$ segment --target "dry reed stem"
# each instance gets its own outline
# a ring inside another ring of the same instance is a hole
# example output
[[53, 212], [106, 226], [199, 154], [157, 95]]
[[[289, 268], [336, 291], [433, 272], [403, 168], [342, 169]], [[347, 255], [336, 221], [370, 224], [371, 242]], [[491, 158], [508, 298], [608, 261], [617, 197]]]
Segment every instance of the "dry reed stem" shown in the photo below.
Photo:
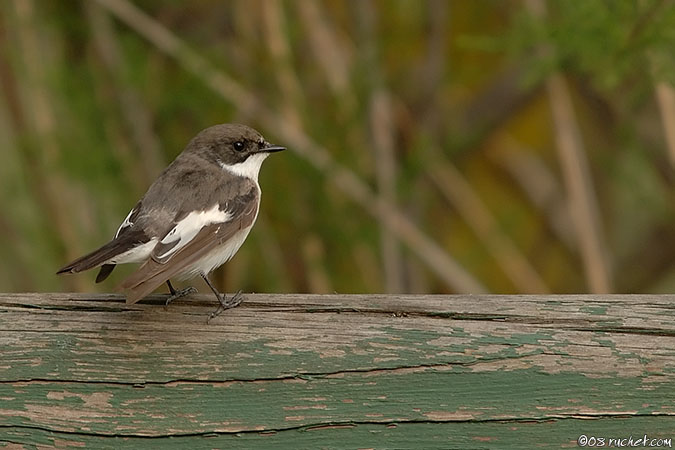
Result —
[[[672, 167], [675, 168], [675, 90], [672, 85], [662, 81], [658, 81], [655, 87], [655, 96], [660, 112], [668, 156]], [[658, 15], [662, 13], [662, 9], [673, 5], [673, 0], [662, 0], [653, 3], [637, 21], [630, 33], [627, 41], [631, 41], [641, 34]], [[656, 73], [657, 61], [657, 55], [653, 52], [648, 52], [647, 56], [653, 77]], [[648, 6], [645, 0], [641, 0], [639, 4], [643, 7]]]
[[128, 69], [126, 60], [122, 56], [119, 42], [112, 22], [107, 14], [96, 3], [86, 2], [85, 7], [91, 23], [91, 29], [101, 60], [111, 76], [116, 93], [115, 97], [119, 103], [120, 112], [136, 148], [136, 162], [143, 174], [144, 184], [148, 185], [159, 173], [165, 165], [163, 154], [159, 140], [152, 127], [152, 120], [150, 112], [144, 104], [138, 91], [125, 80]]
[[[15, 222], [17, 218], [12, 214], [0, 214], [0, 234], [3, 238], [3, 257], [0, 261], [0, 286], [14, 286], [21, 290], [27, 291], [36, 284], [33, 267], [29, 262], [31, 249], [35, 245], [22, 238], [23, 233]], [[21, 153], [21, 148], [17, 141], [13, 124], [11, 100], [0, 94], [0, 148], [4, 149], [3, 165], [0, 170], [0, 180], [6, 183], [15, 183], [14, 177], [20, 177]], [[9, 197], [16, 194], [3, 191], [0, 200], [9, 201]], [[0, 33], [0, 49], [4, 46], [3, 37]], [[0, 67], [0, 71], [4, 71], [4, 67]], [[4, 75], [0, 75], [4, 79]]]
[[341, 117], [353, 114], [359, 101], [350, 86], [350, 77], [353, 66], [353, 47], [344, 36], [342, 36], [329, 20], [325, 17], [320, 7], [320, 3], [312, 1], [298, 1], [292, 3], [298, 13], [298, 18], [304, 27], [308, 36], [306, 40], [312, 52], [313, 61], [316, 61], [327, 82], [327, 87], [334, 97], [339, 98], [336, 114]]
[[[597, 294], [608, 293], [612, 291], [611, 271], [609, 265], [607, 248], [600, 223], [597, 201], [580, 131], [572, 103], [571, 94], [564, 78], [558, 72], [549, 76], [546, 81], [546, 90], [549, 98], [556, 142], [564, 180], [568, 192], [569, 212], [575, 228], [583, 263], [586, 279], [591, 292]], [[545, 3], [541, 0], [527, 0], [526, 4], [530, 12], [540, 20], [544, 20], [546, 13]], [[539, 52], [543, 55], [550, 53], [554, 49], [541, 47]]]
[[266, 128], [277, 131], [277, 135], [294, 151], [321, 172], [336, 186], [377, 219], [384, 221], [435, 274], [456, 292], [465, 293], [479, 293], [487, 290], [468, 273], [435, 242], [418, 229], [409, 219], [390, 203], [386, 202], [375, 195], [362, 180], [349, 170], [335, 162], [327, 149], [314, 142], [303, 129], [287, 121], [275, 111], [269, 109], [255, 96], [238, 83], [222, 72], [217, 70], [210, 62], [191, 49], [167, 29], [126, 0], [96, 0], [102, 5], [141, 36], [145, 38], [161, 51], [172, 57], [186, 70], [190, 72], [229, 102], [236, 104], [242, 114], [255, 119]]
[[104, 120], [103, 127], [110, 143], [109, 147], [123, 168], [126, 180], [134, 187], [134, 191], [138, 196], [143, 193], [151, 181], [148, 177], [145, 164], [140, 164], [133, 149], [127, 133], [120, 121], [123, 115], [119, 97], [121, 81], [115, 78], [119, 71], [113, 68], [115, 61], [120, 59], [119, 54], [111, 55], [119, 51], [112, 37], [112, 20], [107, 12], [99, 5], [93, 2], [86, 2], [84, 6], [92, 36], [95, 51], [94, 60], [101, 64], [92, 64], [93, 70], [100, 70], [100, 76], [94, 77], [95, 83], [95, 89], [102, 107], [107, 107], [108, 120]]
[[576, 230], [590, 291], [596, 294], [603, 294], [612, 292], [611, 274], [608, 261], [608, 252], [601, 229], [597, 202], [579, 128], [575, 117], [567, 84], [561, 75], [553, 74], [547, 81], [546, 85], [555, 126], [556, 139], [565, 183], [568, 190], [570, 214]]
[[309, 288], [309, 292], [320, 294], [330, 293], [334, 292], [326, 266], [325, 261], [325, 248], [321, 239], [316, 233], [310, 233], [301, 241], [301, 250], [306, 263], [306, 275]]
[[304, 96], [291, 63], [292, 59], [291, 47], [288, 41], [288, 35], [284, 32], [286, 25], [280, 0], [267, 0], [260, 3], [265, 40], [268, 50], [274, 61], [274, 72], [281, 95], [280, 110], [285, 119], [291, 121], [297, 126], [303, 126], [299, 111], [304, 108]]
[[[270, 226], [270, 221], [266, 219], [264, 210], [259, 213], [260, 217], [257, 219], [255, 237], [261, 247], [261, 253], [265, 255], [264, 260], [264, 265], [273, 269], [269, 270], [276, 275], [275, 285], [277, 290], [281, 292], [291, 292], [293, 288], [293, 278], [290, 272], [288, 261], [285, 257], [284, 252], [277, 236], [277, 230]], [[257, 270], [260, 264], [256, 264], [253, 270]]]
[[494, 159], [510, 174], [515, 183], [517, 183], [535, 208], [543, 212], [542, 216], [548, 221], [550, 227], [559, 240], [569, 249], [573, 249], [575, 245], [574, 231], [565, 201], [563, 188], [551, 171], [539, 157], [523, 149], [521, 145], [508, 136], [501, 144], [512, 150], [505, 153], [501, 152], [494, 155]]
[[[14, 9], [17, 19], [17, 44], [26, 75], [20, 79], [23, 107], [28, 131], [36, 137], [34, 141], [41, 152], [28, 152], [27, 159], [32, 178], [31, 183], [44, 210], [50, 227], [64, 244], [66, 259], [73, 259], [81, 254], [82, 247], [75, 230], [68, 220], [70, 207], [77, 207], [69, 204], [67, 200], [68, 187], [66, 182], [56, 169], [58, 162], [61, 157], [56, 134], [57, 128], [56, 119], [50, 103], [51, 99], [46, 87], [48, 83], [42, 44], [47, 45], [46, 41], [41, 41], [40, 28], [36, 22], [35, 6], [32, 0], [14, 0]], [[64, 281], [69, 289], [85, 290], [90, 284], [82, 278], [72, 277]]]
[[442, 89], [443, 77], [446, 69], [446, 65], [450, 64], [449, 59], [448, 45], [449, 23], [448, 13], [453, 4], [445, 0], [430, 0], [426, 3], [427, 11], [427, 39], [426, 56], [417, 75], [419, 90], [417, 107], [421, 110], [421, 122], [425, 130], [431, 131], [432, 135], [437, 135], [446, 126], [440, 106], [443, 98], [439, 93]]
[[[266, 0], [260, 3], [267, 47], [274, 60], [274, 73], [282, 96], [278, 106], [281, 115], [297, 127], [303, 127], [303, 121], [300, 112], [305, 109], [306, 99], [303, 91], [298, 81], [299, 79], [292, 65], [292, 49], [286, 29], [286, 25], [281, 0]], [[324, 256], [324, 248], [316, 235], [311, 234], [305, 238], [300, 246], [300, 255], [303, 259], [306, 272], [309, 291], [315, 293], [328, 293], [333, 292], [332, 285]], [[261, 243], [271, 244], [270, 240], [276, 238], [269, 228], [265, 239], [261, 239]], [[273, 247], [280, 250], [278, 242], [275, 242]], [[276, 272], [282, 273], [283, 269]], [[280, 257], [279, 262], [283, 262]]]
[[659, 106], [669, 159], [674, 169], [675, 167], [675, 89], [670, 85], [664, 82], [657, 83], [655, 93], [657, 102]]
[[450, 204], [452, 204], [464, 220], [490, 252], [504, 272], [513, 283], [519, 292], [526, 293], [550, 293], [549, 288], [515, 244], [501, 229], [487, 207], [466, 180], [452, 164], [441, 162], [434, 162], [428, 171], [428, 175]]
[[310, 1], [302, 1], [293, 3], [298, 13], [298, 17], [306, 29], [309, 36], [307, 42], [312, 50], [315, 59], [318, 63], [333, 93], [339, 96], [347, 94], [350, 89], [349, 84], [352, 58], [345, 45], [340, 45], [340, 40], [338, 34], [334, 28], [323, 15], [318, 2]]
[[[377, 22], [376, 12], [372, 0], [363, 0], [358, 3], [357, 9], [362, 36], [360, 44], [363, 48], [362, 52], [365, 56], [365, 64], [370, 67], [369, 74], [370, 97], [369, 101], [370, 131], [373, 150], [372, 155], [376, 178], [378, 194], [381, 198], [396, 206], [396, 176], [397, 168], [394, 138], [394, 127], [392, 113], [393, 106], [391, 97], [385, 86], [382, 76], [378, 69], [376, 32]], [[398, 240], [385, 223], [379, 219], [380, 235], [380, 251], [384, 274], [385, 292], [390, 293], [399, 293], [404, 292], [404, 283], [403, 272], [404, 264]]]
[[[396, 205], [396, 161], [393, 136], [393, 121], [391, 115], [392, 104], [388, 93], [381, 87], [375, 87], [375, 91], [371, 93], [370, 117], [370, 123], [373, 140], [376, 179], [379, 196], [392, 205]], [[382, 259], [385, 277], [385, 288], [387, 293], [400, 293], [404, 291], [403, 276], [402, 271], [404, 264], [398, 240], [386, 224], [380, 218], [380, 242]]]

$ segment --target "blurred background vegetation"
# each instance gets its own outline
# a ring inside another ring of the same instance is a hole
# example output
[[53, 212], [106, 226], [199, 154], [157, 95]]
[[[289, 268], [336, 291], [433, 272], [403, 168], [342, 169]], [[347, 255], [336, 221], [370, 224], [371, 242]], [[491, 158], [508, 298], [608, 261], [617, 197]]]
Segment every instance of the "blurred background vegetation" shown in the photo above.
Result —
[[675, 292], [675, 57], [675, 5], [667, 0], [370, 1], [244, 0], [237, 1], [43, 0], [5, 0], [0, 3], [0, 156], [0, 191], [4, 214], [0, 214], [0, 291], [111, 291], [133, 267], [124, 267], [101, 285], [94, 285], [95, 272], [63, 277], [53, 275], [62, 264], [105, 243], [149, 184], [199, 130], [216, 123], [243, 122], [260, 130], [269, 141], [287, 146], [291, 151], [270, 157], [261, 173], [263, 200], [258, 223], [237, 256], [214, 276], [224, 291], [287, 292], [544, 293]]

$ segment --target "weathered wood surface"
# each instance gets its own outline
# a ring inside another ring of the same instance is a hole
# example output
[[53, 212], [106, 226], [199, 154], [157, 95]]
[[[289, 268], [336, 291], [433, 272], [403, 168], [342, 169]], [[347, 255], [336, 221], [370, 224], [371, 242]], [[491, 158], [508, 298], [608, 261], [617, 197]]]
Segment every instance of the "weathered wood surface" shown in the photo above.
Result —
[[191, 296], [165, 309], [158, 294], [145, 304], [126, 305], [120, 296], [69, 294], [0, 294], [0, 443], [11, 447], [168, 448], [543, 448], [575, 447], [578, 436], [675, 439], [675, 296], [468, 296], [248, 295], [243, 305], [206, 324], [206, 317], [215, 307], [210, 295]]

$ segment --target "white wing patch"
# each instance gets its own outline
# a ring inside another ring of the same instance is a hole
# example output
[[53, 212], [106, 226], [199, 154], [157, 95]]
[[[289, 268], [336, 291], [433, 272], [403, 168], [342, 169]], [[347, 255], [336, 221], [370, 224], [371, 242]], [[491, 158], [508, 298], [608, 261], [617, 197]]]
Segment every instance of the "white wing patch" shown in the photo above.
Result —
[[220, 210], [218, 203], [209, 210], [203, 211], [193, 211], [175, 225], [160, 242], [160, 244], [169, 244], [178, 240], [178, 243], [170, 248], [162, 254], [156, 255], [157, 258], [162, 259], [169, 257], [189, 243], [199, 232], [204, 227], [214, 223], [223, 223], [231, 220], [233, 215], [229, 212]]
[[132, 226], [133, 224], [130, 219], [132, 215], [134, 212], [134, 208], [132, 208], [132, 209], [126, 217], [125, 219], [118, 229], [114, 237], [115, 238], [117, 238], [122, 230], [125, 228]]

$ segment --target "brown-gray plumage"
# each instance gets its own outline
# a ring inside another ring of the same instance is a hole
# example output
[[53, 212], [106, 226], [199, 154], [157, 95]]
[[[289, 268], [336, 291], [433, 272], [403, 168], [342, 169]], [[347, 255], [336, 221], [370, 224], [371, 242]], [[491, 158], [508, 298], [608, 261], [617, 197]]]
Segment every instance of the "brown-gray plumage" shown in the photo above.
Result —
[[[246, 237], [257, 216], [260, 198], [260, 191], [257, 180], [260, 165], [269, 153], [284, 149], [267, 143], [258, 132], [246, 126], [237, 124], [215, 125], [200, 132], [177, 158], [164, 170], [129, 214], [111, 241], [95, 251], [76, 260], [62, 268], [57, 273], [74, 273], [101, 266], [96, 282], [100, 282], [107, 278], [117, 263], [142, 262], [141, 267], [120, 285], [127, 294], [127, 302], [132, 303], [144, 297], [166, 281], [173, 295], [177, 294], [167, 281], [174, 276], [187, 277], [199, 274], [212, 286], [206, 277], [209, 272], [232, 257]], [[214, 290], [223, 304], [222, 297]]]

